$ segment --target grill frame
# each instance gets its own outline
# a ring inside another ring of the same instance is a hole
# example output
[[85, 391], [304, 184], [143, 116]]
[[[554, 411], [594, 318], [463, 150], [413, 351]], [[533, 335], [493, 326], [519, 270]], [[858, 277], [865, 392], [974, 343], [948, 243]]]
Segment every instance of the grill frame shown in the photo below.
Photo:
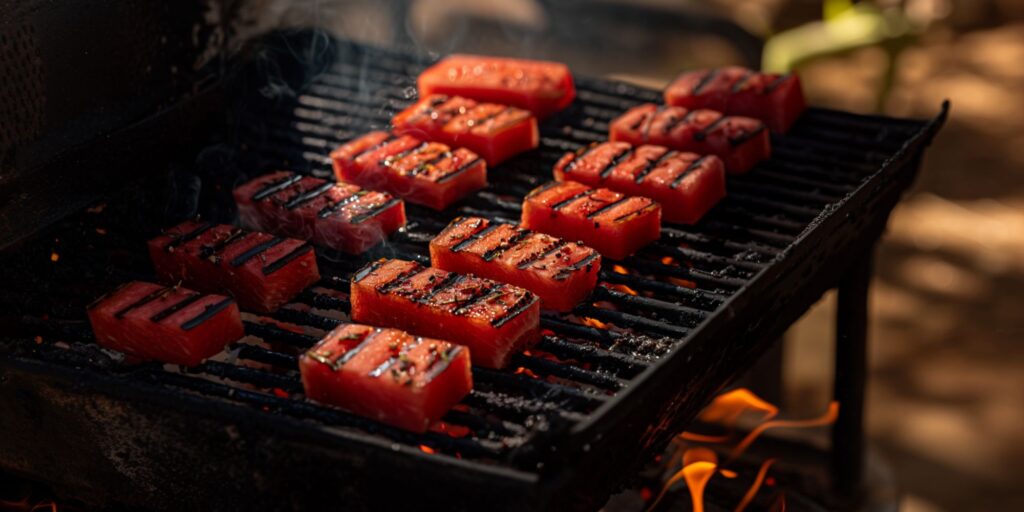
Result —
[[[913, 123], [916, 132], [836, 207], [825, 210], [788, 247], [687, 334], [687, 341], [675, 344], [660, 360], [632, 378], [631, 383], [566, 432], [536, 433], [529, 446], [515, 454], [519, 468], [424, 454], [420, 450], [356, 432], [325, 432], [325, 427], [280, 414], [263, 414], [252, 407], [194, 395], [139, 378], [139, 372], [119, 370], [98, 353], [80, 359], [78, 351], [56, 351], [24, 339], [0, 343], [5, 377], [0, 407], [21, 411], [43, 406], [44, 418], [69, 420], [57, 405], [67, 403], [123, 411], [136, 429], [161, 431], [154, 439], [184, 438], [198, 426], [248, 425], [252, 433], [242, 437], [269, 451], [263, 458], [250, 446], [232, 446], [219, 433], [196, 438], [186, 455], [191, 460], [218, 460], [215, 474], [159, 474], [148, 480], [167, 491], [159, 497], [125, 490], [113, 495], [108, 490], [123, 489], [132, 480], [104, 471], [105, 485], [78, 485], [75, 492], [102, 502], [121, 502], [176, 509], [185, 491], [190, 504], [218, 508], [243, 507], [247, 493], [252, 505], [312, 503], [314, 499], [344, 496], [352, 508], [368, 508], [377, 493], [385, 494], [395, 481], [410, 480], [423, 494], [396, 497], [408, 505], [434, 504], [461, 507], [495, 503], [498, 494], [503, 508], [586, 508], [597, 505], [636, 466], [655, 454], [673, 434], [682, 428], [715, 392], [746, 369], [773, 339], [827, 289], [835, 286], [846, 270], [864, 258], [883, 229], [889, 212], [912, 181], [924, 148], [945, 119], [946, 106], [934, 120]], [[216, 477], [223, 481], [252, 483], [255, 474], [283, 466], [301, 476], [274, 473], [260, 493], [247, 492], [244, 485], [225, 493], [194, 491], [202, 476]], [[3, 424], [3, 430], [23, 433], [22, 446], [37, 449], [56, 433], [31, 428], [40, 419], [25, 415]], [[73, 430], [101, 436], [106, 423], [85, 414]], [[110, 456], [89, 446], [63, 447], [82, 460], [102, 461]], [[883, 123], [910, 123], [815, 110], [810, 115]], [[13, 468], [34, 475], [46, 467], [25, 454], [14, 454], [22, 466]], [[460, 483], [457, 496], [438, 496], [435, 489], [444, 481]], [[689, 392], [673, 376], [693, 366], [704, 369], [689, 376]], [[158, 448], [146, 457], [152, 460], [173, 460], [174, 454]], [[339, 478], [350, 483], [333, 495], [323, 490]], [[723, 348], [713, 344], [735, 337], [748, 338], [749, 344], [729, 343]], [[775, 306], [758, 315], [743, 312], [767, 303]], [[521, 465], [538, 461], [545, 463], [538, 471], [523, 471]], [[337, 450], [327, 457], [320, 442], [331, 443]], [[123, 443], [133, 447], [150, 436], [137, 436]], [[747, 326], [736, 326], [735, 317], [752, 322]], [[334, 473], [318, 472], [316, 467], [329, 465]], [[352, 468], [373, 467], [366, 475]], [[794, 289], [788, 298], [777, 289]], [[70, 473], [56, 480], [74, 481]]]

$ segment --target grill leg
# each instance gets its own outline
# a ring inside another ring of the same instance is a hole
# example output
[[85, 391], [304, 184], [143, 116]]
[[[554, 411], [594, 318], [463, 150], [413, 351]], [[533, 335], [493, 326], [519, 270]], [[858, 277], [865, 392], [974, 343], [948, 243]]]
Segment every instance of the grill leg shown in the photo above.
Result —
[[873, 251], [868, 251], [863, 258], [854, 263], [841, 279], [838, 289], [834, 386], [834, 399], [839, 402], [839, 414], [832, 430], [831, 469], [834, 489], [840, 497], [852, 498], [861, 487], [864, 458], [864, 405], [867, 364], [867, 312], [868, 288], [872, 273], [872, 263]]

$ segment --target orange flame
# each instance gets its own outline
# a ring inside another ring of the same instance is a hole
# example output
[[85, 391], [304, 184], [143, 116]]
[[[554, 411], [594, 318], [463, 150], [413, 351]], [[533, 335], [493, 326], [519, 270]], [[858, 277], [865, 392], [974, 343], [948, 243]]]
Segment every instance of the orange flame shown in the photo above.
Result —
[[775, 417], [779, 412], [778, 407], [762, 399], [748, 389], [744, 388], [738, 388], [717, 396], [697, 417], [703, 422], [718, 424], [730, 428], [734, 427], [742, 415], [746, 412], [758, 412], [762, 414], [762, 421], [766, 421]]
[[674, 258], [670, 256], [663, 256], [660, 260], [662, 264], [669, 265], [676, 265], [676, 262]]
[[622, 266], [617, 264], [615, 264], [612, 268], [614, 272], [620, 274], [627, 275], [630, 273], [629, 270]]
[[776, 461], [773, 457], [764, 461], [759, 469], [754, 481], [735, 510], [735, 512], [742, 512], [753, 500], [756, 496], [764, 480], [769, 469]]
[[683, 287], [692, 289], [696, 289], [697, 285], [695, 282], [683, 279], [672, 277], [667, 277], [667, 280], [673, 284]]
[[524, 374], [532, 378], [537, 379], [540, 377], [535, 373], [529, 369], [524, 367], [519, 367], [513, 372], [516, 374]]
[[419, 449], [425, 453], [430, 454], [434, 454], [435, 450], [429, 446], [424, 444], [420, 444], [422, 445], [419, 445]]
[[583, 317], [582, 322], [583, 324], [591, 327], [595, 327], [601, 329], [606, 329], [608, 328], [607, 324], [598, 320], [594, 318], [588, 317]]
[[839, 403], [833, 400], [829, 405], [827, 411], [822, 415], [815, 418], [800, 420], [783, 420], [765, 421], [752, 430], [733, 450], [730, 455], [730, 460], [734, 459], [741, 455], [759, 436], [769, 429], [778, 428], [805, 428], [828, 425], [834, 423], [837, 418], [839, 410]]
[[628, 286], [621, 284], [606, 284], [607, 287], [614, 290], [631, 295], [638, 295], [638, 292], [637, 292]]
[[703, 512], [703, 494], [708, 481], [714, 476], [717, 466], [717, 455], [712, 450], [701, 447], [687, 449], [682, 456], [682, 468], [670, 477], [648, 509], [649, 512], [654, 509], [673, 485], [682, 480], [686, 482], [692, 500], [694, 512]]

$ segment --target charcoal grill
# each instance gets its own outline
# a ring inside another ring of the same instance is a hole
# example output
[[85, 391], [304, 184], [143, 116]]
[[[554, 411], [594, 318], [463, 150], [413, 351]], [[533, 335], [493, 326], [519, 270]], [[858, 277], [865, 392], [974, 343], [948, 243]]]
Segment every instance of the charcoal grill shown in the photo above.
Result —
[[427, 242], [458, 214], [516, 221], [523, 195], [547, 179], [558, 156], [606, 137], [608, 121], [634, 104], [661, 99], [659, 92], [625, 83], [579, 77], [577, 102], [542, 125], [541, 148], [490, 170], [490, 187], [441, 214], [410, 205], [408, 227], [362, 258], [317, 252], [325, 278], [271, 318], [246, 316], [247, 338], [214, 360], [190, 369], [152, 364], [126, 367], [92, 341], [83, 305], [125, 279], [153, 279], [143, 242], [171, 223], [197, 213], [211, 220], [232, 221], [231, 185], [280, 167], [320, 176], [330, 175], [327, 153], [337, 144], [371, 129], [386, 127], [391, 115], [414, 100], [414, 77], [433, 57], [407, 50], [370, 47], [302, 31], [277, 33], [250, 48], [239, 71], [224, 82], [225, 135], [198, 153], [183, 150], [168, 173], [135, 183], [6, 251], [0, 264], [3, 337], [0, 342], [0, 466], [50, 482], [61, 491], [87, 501], [172, 510], [199, 508], [214, 510], [295, 509], [323, 502], [350, 509], [392, 506], [511, 509], [587, 509], [597, 507], [687, 424], [714, 394], [746, 370], [827, 289], [839, 287], [837, 399], [843, 404], [833, 446], [837, 481], [855, 485], [861, 451], [859, 429], [864, 371], [865, 304], [872, 249], [901, 193], [912, 183], [925, 149], [945, 119], [947, 106], [932, 120], [905, 120], [811, 108], [788, 135], [772, 139], [774, 156], [747, 175], [728, 179], [728, 197], [695, 227], [665, 226], [661, 240], [625, 261], [605, 263], [595, 295], [569, 315], [544, 314], [545, 337], [533, 352], [517, 356], [508, 370], [474, 369], [475, 391], [444, 419], [445, 430], [415, 435], [300, 399], [295, 354], [344, 318], [348, 275], [373, 258], [396, 257], [427, 262]]

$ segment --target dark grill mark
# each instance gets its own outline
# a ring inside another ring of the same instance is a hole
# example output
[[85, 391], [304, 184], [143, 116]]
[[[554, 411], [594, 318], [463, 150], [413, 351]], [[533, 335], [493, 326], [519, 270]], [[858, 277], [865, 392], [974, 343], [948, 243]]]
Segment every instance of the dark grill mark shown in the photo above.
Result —
[[358, 282], [360, 281], [370, 274], [374, 272], [383, 266], [385, 262], [384, 260], [379, 260], [368, 264], [363, 267], [352, 275], [352, 282]]
[[393, 155], [388, 156], [378, 161], [378, 165], [388, 167], [390, 167], [394, 164], [400, 161], [411, 154], [417, 153], [427, 148], [430, 144], [430, 142], [422, 142], [421, 144]]
[[578, 164], [581, 161], [596, 148], [601, 146], [604, 144], [592, 143], [575, 151], [574, 154], [573, 159], [569, 161], [565, 168], [564, 172], [571, 172]]
[[173, 289], [168, 287], [164, 287], [156, 290], [132, 303], [125, 306], [121, 309], [114, 313], [114, 317], [118, 319], [123, 318], [125, 314], [148, 303], [163, 297], [170, 293]]
[[464, 302], [458, 303], [457, 307], [451, 312], [455, 315], [461, 315], [468, 308], [482, 301], [497, 292], [501, 292], [505, 285], [489, 286], [481, 286], [475, 291], [473, 295], [466, 299]]
[[346, 351], [339, 357], [333, 360], [330, 359], [331, 353], [323, 353], [316, 351], [309, 352], [309, 356], [321, 363], [325, 364], [331, 367], [332, 371], [338, 372], [344, 365], [358, 354], [362, 350], [369, 345], [371, 341], [377, 337], [383, 330], [379, 328], [375, 328], [367, 333], [363, 338], [360, 343], [351, 349]]
[[779, 76], [763, 88], [762, 93], [766, 95], [771, 93], [785, 82], [790, 76], [790, 74], [784, 74]]
[[209, 222], [205, 222], [189, 232], [174, 238], [164, 246], [164, 250], [168, 251], [172, 250], [176, 247], [195, 239], [216, 226], [216, 224]]
[[452, 345], [444, 355], [432, 362], [428, 368], [423, 381], [424, 384], [431, 382], [435, 378], [442, 373], [449, 367], [451, 363], [463, 349], [463, 347], [459, 345]]
[[675, 177], [669, 187], [673, 189], [677, 188], [688, 174], [697, 169], [700, 168], [703, 163], [708, 157], [707, 155], [704, 155], [694, 161], [682, 171], [679, 175]]
[[709, 84], [718, 73], [718, 69], [710, 69], [693, 88], [691, 92], [692, 95], [696, 95], [700, 93], [701, 90]]
[[502, 123], [495, 125], [491, 125], [488, 129], [488, 133], [493, 133], [515, 125], [530, 118], [532, 116], [529, 112], [516, 109], [507, 109], [501, 113], [503, 113], [509, 110], [516, 110], [517, 115], [511, 117]]
[[400, 360], [401, 356], [406, 354], [423, 342], [423, 338], [418, 336], [411, 342], [403, 345], [400, 356], [393, 356], [367, 374], [373, 378], [377, 378], [384, 374], [387, 370]]
[[518, 229], [516, 233], [507, 240], [503, 242], [496, 247], [485, 252], [482, 257], [485, 261], [489, 262], [496, 258], [508, 250], [515, 247], [532, 233], [530, 230], [522, 229]]
[[672, 118], [670, 121], [668, 121], [663, 129], [663, 131], [666, 135], [670, 134], [676, 127], [691, 120], [696, 110], [689, 110], [685, 115]]
[[229, 235], [211, 245], [205, 245], [200, 248], [199, 257], [206, 258], [214, 257], [215, 263], [219, 262], [219, 254], [223, 252], [226, 248], [240, 241], [253, 234], [253, 232], [249, 232], [238, 228], [234, 228]]
[[351, 224], [359, 224], [382, 213], [400, 202], [401, 200], [397, 198], [392, 198], [384, 202], [372, 205], [368, 210], [351, 218], [349, 222]]
[[574, 264], [563, 268], [554, 276], [554, 279], [559, 280], [563, 280], [568, 278], [573, 273], [587, 267], [600, 257], [599, 253], [595, 252], [585, 258]]
[[496, 328], [499, 328], [524, 312], [532, 305], [539, 300], [537, 296], [531, 293], [527, 292], [524, 296], [519, 299], [505, 314], [491, 322], [492, 326]]
[[642, 139], [645, 143], [649, 139], [650, 131], [653, 124], [658, 117], [660, 115], [664, 112], [667, 107], [664, 105], [658, 105], [655, 111], [651, 113], [651, 114], [647, 121], [644, 125], [642, 132]]
[[630, 199], [630, 197], [624, 195], [617, 200], [611, 202], [606, 204], [600, 208], [594, 211], [587, 215], [587, 219], [593, 219], [623, 203], [624, 203]]
[[182, 324], [181, 327], [184, 330], [190, 330], [200, 325], [211, 318], [234, 302], [232, 298], [227, 298], [215, 304], [207, 306], [204, 311], [192, 319]]
[[527, 194], [526, 198], [532, 198], [561, 184], [561, 182], [556, 181], [552, 181], [545, 184], [534, 189], [529, 193]]
[[481, 158], [477, 157], [464, 163], [456, 169], [441, 176], [436, 179], [434, 183], [444, 183], [465, 172], [471, 168], [479, 162]]
[[658, 207], [658, 204], [654, 202], [650, 202], [645, 206], [616, 218], [613, 222], [622, 222], [631, 218], [636, 217], [646, 212], [654, 209]]
[[367, 148], [352, 156], [350, 160], [354, 161], [359, 158], [377, 150], [381, 149], [398, 138], [392, 134], [388, 134], [386, 138], [380, 142]]
[[746, 131], [739, 135], [730, 139], [729, 141], [731, 146], [737, 146], [742, 144], [753, 138], [759, 134], [766, 129], [766, 126], [762, 123], [755, 129], [750, 131]]
[[557, 211], [580, 199], [582, 199], [590, 196], [598, 191], [595, 189], [588, 189], [568, 198], [552, 206], [551, 209]]
[[449, 273], [445, 278], [437, 282], [433, 288], [425, 295], [417, 300], [422, 303], [426, 303], [433, 299], [437, 294], [456, 285], [466, 279], [465, 275], [453, 273]]
[[263, 275], [269, 275], [282, 268], [292, 261], [314, 250], [311, 244], [304, 243], [270, 264], [263, 267], [262, 270]]
[[284, 242], [285, 238], [275, 237], [269, 240], [254, 246], [248, 250], [234, 258], [229, 264], [233, 267], [237, 267], [242, 265], [251, 259], [271, 248]]
[[557, 239], [542, 250], [529, 255], [517, 264], [517, 269], [524, 270], [535, 262], [543, 259], [554, 253], [564, 247], [569, 243], [562, 239]]
[[193, 293], [185, 297], [180, 301], [151, 316], [150, 320], [154, 322], [159, 322], [203, 298], [205, 296], [200, 293]]
[[642, 125], [646, 122], [653, 116], [654, 112], [653, 111], [649, 112], [645, 112], [638, 120], [628, 127], [628, 130], [639, 130]]
[[256, 201], [264, 199], [272, 195], [293, 185], [301, 180], [302, 176], [297, 174], [293, 174], [279, 181], [270, 184], [266, 187], [258, 191], [252, 196], [252, 200]]
[[[510, 108], [506, 108], [501, 110], [496, 111], [479, 118], [475, 119], [471, 118], [466, 121], [466, 126], [469, 128], [480, 126], [494, 119], [500, 115], [510, 110]], [[469, 117], [469, 113], [467, 113], [467, 117]]]
[[657, 168], [664, 162], [673, 156], [678, 154], [678, 152], [673, 150], [667, 150], [658, 158], [653, 160], [649, 160], [647, 165], [636, 175], [634, 180], [637, 184], [641, 183], [646, 177], [650, 173]]
[[451, 250], [451, 252], [461, 252], [477, 241], [496, 229], [502, 225], [499, 223], [492, 223], [483, 229], [473, 234], [454, 246]]
[[607, 178], [614, 170], [614, 169], [633, 154], [634, 148], [631, 146], [622, 151], [621, 151], [613, 158], [609, 162], [600, 172], [599, 175], [601, 179]]
[[417, 275], [426, 270], [426, 268], [418, 264], [412, 268], [400, 274], [390, 281], [382, 284], [377, 287], [377, 291], [382, 294], [386, 294], [403, 285]]
[[694, 140], [701, 141], [705, 140], [707, 136], [715, 130], [718, 126], [726, 121], [730, 116], [722, 114], [723, 115], [693, 135]]
[[290, 210], [294, 209], [320, 196], [335, 186], [335, 184], [328, 182], [317, 187], [299, 194], [288, 201], [284, 206]]
[[326, 218], [339, 212], [347, 205], [353, 203], [369, 192], [365, 190], [360, 190], [348, 196], [329, 206], [324, 207], [317, 215], [321, 218]]
[[744, 74], [733, 84], [730, 90], [731, 93], [736, 93], [740, 92], [750, 79], [754, 77], [756, 73], [750, 70], [746, 70]]

